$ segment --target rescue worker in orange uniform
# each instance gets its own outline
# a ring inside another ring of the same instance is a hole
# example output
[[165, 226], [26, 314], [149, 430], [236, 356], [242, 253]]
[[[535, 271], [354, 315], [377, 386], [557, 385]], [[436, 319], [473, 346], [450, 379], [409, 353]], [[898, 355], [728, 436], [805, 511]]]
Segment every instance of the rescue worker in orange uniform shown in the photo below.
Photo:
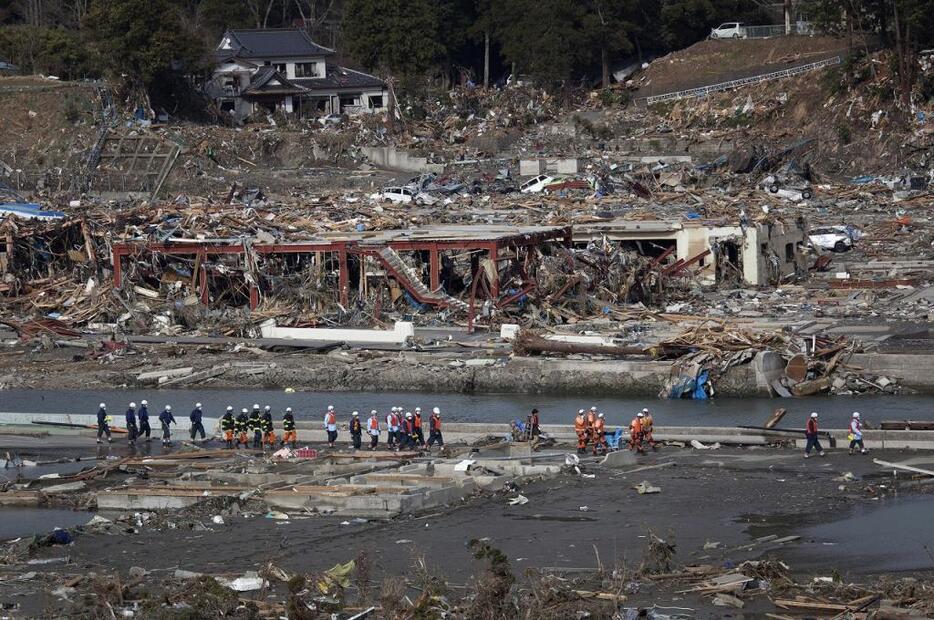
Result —
[[238, 450], [241, 444], [247, 449], [249, 446], [248, 432], [250, 428], [250, 421], [248, 417], [248, 413], [246, 408], [242, 408], [240, 415], [235, 419], [235, 430], [237, 434], [237, 442], [236, 446]]
[[284, 446], [289, 443], [294, 449], [297, 444], [297, 434], [294, 416], [291, 407], [287, 407], [283, 419], [283, 435], [281, 445]]
[[643, 408], [642, 412], [643, 416], [641, 425], [642, 429], [642, 434], [644, 442], [648, 444], [653, 450], [657, 449], [653, 436], [653, 428], [654, 420], [648, 408]]
[[422, 447], [425, 447], [426, 443], [424, 437], [424, 433], [422, 427], [422, 416], [420, 407], [416, 407], [414, 411], [414, 420], [416, 440], [417, 444]]
[[598, 415], [593, 428], [593, 454], [596, 455], [599, 453], [605, 454], [607, 451], [607, 444], [605, 436], [605, 424], [604, 415], [601, 411]]
[[436, 442], [442, 449], [444, 446], [442, 431], [441, 414], [439, 407], [434, 407], [431, 415], [429, 418], [429, 438], [427, 442], [427, 447], [430, 449]]
[[234, 433], [236, 425], [236, 421], [233, 416], [233, 407], [228, 406], [225, 413], [222, 417], [220, 423], [221, 429], [224, 434], [224, 439], [226, 443], [226, 447], [231, 450], [234, 446]]
[[585, 452], [587, 443], [587, 430], [585, 413], [584, 409], [580, 409], [574, 421], [574, 426], [578, 442], [578, 454], [582, 454]]
[[272, 417], [270, 406], [266, 406], [266, 409], [263, 414], [261, 419], [262, 423], [263, 443], [264, 448], [268, 445], [272, 450], [278, 440], [274, 431], [274, 423]]
[[630, 424], [630, 449], [642, 453], [644, 452], [643, 445], [643, 439], [642, 422], [644, 414], [640, 411]]
[[587, 439], [588, 443], [592, 443], [594, 440], [594, 426], [597, 419], [598, 410], [594, 405], [586, 412], [586, 421]]

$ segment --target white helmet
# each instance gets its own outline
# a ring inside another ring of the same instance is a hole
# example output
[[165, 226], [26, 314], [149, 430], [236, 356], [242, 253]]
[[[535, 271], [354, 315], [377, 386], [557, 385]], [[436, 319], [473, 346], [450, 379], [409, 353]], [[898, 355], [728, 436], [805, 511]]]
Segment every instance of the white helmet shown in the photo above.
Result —
[[371, 410], [371, 415], [376, 416], [378, 414], [377, 410], [373, 409], [375, 410]]
[[106, 404], [102, 402], [101, 404], [100, 402], [99, 408], [104, 409], [106, 409]]
[[352, 414], [353, 417], [358, 417], [359, 415], [358, 411], [353, 411]]
[[267, 412], [271, 411], [271, 406], [267, 405], [264, 408], [265, 411]]
[[247, 414], [248, 412], [247, 408], [242, 408], [241, 411], [242, 414]]
[[417, 412], [421, 412], [421, 407], [417, 406], [414, 411]]
[[436, 414], [440, 414], [441, 412], [439, 407], [434, 407], [433, 409], [433, 413]]
[[590, 409], [590, 411], [597, 411], [597, 410], [596, 406], [592, 406]]
[[260, 408], [259, 405], [259, 404], [254, 403], [253, 408], [254, 410], [258, 410]]
[[818, 413], [816, 412], [812, 412], [810, 415], [811, 418], [816, 418], [818, 417]]
[[649, 409], [647, 408], [643, 408], [642, 411], [642, 413], [647, 414], [649, 413]]
[[407, 419], [411, 419], [413, 416], [411, 412], [407, 412], [405, 415], [405, 416]]
[[328, 411], [332, 411], [334, 410], [334, 406], [332, 405], [328, 405], [327, 409]]
[[197, 402], [195, 406], [196, 409], [200, 409], [202, 406], [203, 405], [199, 402]]
[[226, 411], [231, 412], [233, 411], [233, 407], [231, 406], [227, 406], [226, 409]]
[[171, 411], [171, 405], [166, 405], [165, 408], [166, 411]]
[[130, 402], [129, 405], [130, 408], [134, 408], [136, 407], [136, 403], [134, 402]]
[[599, 419], [600, 418], [604, 418], [604, 412], [603, 414], [602, 412], [598, 414]]
[[643, 418], [644, 416], [645, 415], [641, 412], [638, 412], [637, 415], [638, 418]]
[[852, 417], [854, 418], [858, 418], [860, 417], [860, 413], [858, 412], [853, 412]]
[[145, 406], [149, 405], [148, 404], [147, 400], [143, 399], [145, 400], [141, 400], [141, 405]]
[[584, 414], [585, 412], [585, 410], [583, 409], [579, 409], [578, 414]]
[[293, 411], [291, 407], [287, 407], [285, 411], [287, 412], [285, 413], [291, 413]]

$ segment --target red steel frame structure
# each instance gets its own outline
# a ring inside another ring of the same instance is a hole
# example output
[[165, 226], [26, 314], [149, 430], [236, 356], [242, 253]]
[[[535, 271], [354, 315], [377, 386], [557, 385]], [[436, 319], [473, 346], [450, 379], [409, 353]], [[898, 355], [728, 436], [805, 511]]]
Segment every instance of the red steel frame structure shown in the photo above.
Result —
[[[338, 254], [340, 301], [345, 307], [349, 302], [349, 288], [350, 278], [347, 259], [350, 254], [378, 256], [379, 250], [387, 246], [398, 252], [429, 251], [430, 289], [435, 292], [440, 286], [441, 253], [445, 251], [487, 251], [490, 259], [496, 261], [509, 260], [513, 257], [500, 255], [502, 250], [535, 247], [550, 241], [559, 241], [569, 249], [572, 243], [572, 227], [548, 227], [536, 232], [523, 232], [509, 233], [508, 229], [488, 239], [445, 239], [442, 232], [435, 238], [420, 240], [388, 240], [384, 242], [357, 239], [313, 242], [266, 244], [195, 242], [160, 243], [143, 241], [118, 243], [112, 246], [114, 288], [121, 288], [123, 283], [123, 259], [143, 251], [176, 256], [195, 256], [200, 273], [196, 273], [201, 303], [207, 306], [209, 302], [206, 263], [210, 255], [243, 255], [250, 251], [260, 255], [272, 255], [325, 252]], [[254, 310], [259, 303], [259, 291], [255, 284], [250, 285], [250, 308]], [[500, 293], [498, 278], [494, 277], [490, 287], [491, 297], [497, 299]], [[477, 273], [472, 273], [473, 279], [477, 282]]]

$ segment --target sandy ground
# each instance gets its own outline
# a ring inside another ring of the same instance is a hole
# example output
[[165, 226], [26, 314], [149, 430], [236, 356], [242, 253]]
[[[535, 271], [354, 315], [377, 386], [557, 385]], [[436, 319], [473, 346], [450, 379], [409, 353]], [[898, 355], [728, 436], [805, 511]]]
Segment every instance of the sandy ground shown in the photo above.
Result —
[[[35, 570], [74, 573], [118, 571], [122, 574], [135, 565], [153, 571], [153, 582], [180, 569], [218, 575], [257, 570], [269, 560], [289, 571], [319, 572], [364, 552], [375, 562], [373, 578], [410, 572], [415, 558], [423, 554], [430, 569], [453, 585], [469, 584], [480, 568], [466, 545], [471, 539], [484, 538], [507, 555], [517, 576], [530, 567], [593, 568], [598, 564], [636, 569], [642, 561], [650, 533], [677, 544], [676, 565], [736, 563], [749, 558], [794, 556], [805, 560], [818, 544], [806, 539], [771, 548], [763, 545], [738, 550], [757, 536], [802, 534], [804, 525], [846, 519], [855, 509], [873, 502], [885, 503], [897, 487], [867, 456], [849, 456], [842, 450], [831, 451], [827, 458], [803, 459], [798, 451], [767, 448], [726, 448], [714, 451], [666, 448], [642, 457], [638, 465], [615, 470], [587, 463], [582, 470], [595, 476], [591, 479], [569, 474], [499, 494], [484, 494], [432, 514], [410, 515], [386, 522], [311, 516], [282, 522], [257, 516], [225, 516], [226, 525], [212, 525], [210, 510], [199, 517], [205, 528], [190, 529], [190, 520], [179, 519], [179, 528], [144, 529], [138, 534], [82, 534], [72, 546], [40, 549], [37, 558], [68, 555], [70, 564], [30, 567]], [[646, 581], [631, 598], [632, 604], [685, 606], [701, 609], [708, 604]], [[821, 575], [837, 570], [845, 579], [866, 580], [874, 578], [872, 567], [843, 559], [818, 571]], [[45, 457], [75, 453], [74, 440], [63, 440], [35, 451]], [[22, 595], [32, 589], [29, 585], [17, 591], [0, 590], [0, 603], [24, 602]], [[40, 603], [52, 613], [65, 612], [60, 600], [40, 595], [30, 605]], [[645, 479], [662, 489], [657, 495], [639, 495], [632, 487]], [[904, 459], [907, 454], [890, 451], [871, 455], [888, 460]], [[509, 506], [506, 502], [520, 493], [530, 500], [524, 506]], [[850, 483], [839, 480], [846, 471], [854, 475]], [[664, 466], [627, 474], [640, 466]], [[704, 549], [705, 543], [719, 543], [716, 549]], [[53, 584], [62, 577], [48, 577]]]

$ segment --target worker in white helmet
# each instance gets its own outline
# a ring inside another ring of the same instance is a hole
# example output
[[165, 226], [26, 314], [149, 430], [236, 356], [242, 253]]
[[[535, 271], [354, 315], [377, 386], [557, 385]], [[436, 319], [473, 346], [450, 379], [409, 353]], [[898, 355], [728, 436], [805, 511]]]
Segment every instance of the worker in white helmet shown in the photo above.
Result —
[[429, 438], [427, 442], [427, 447], [430, 449], [436, 442], [440, 448], [445, 447], [441, 428], [441, 412], [439, 407], [434, 407], [431, 415], [429, 418]]
[[415, 441], [418, 446], [425, 447], [426, 444], [424, 436], [421, 409], [420, 407], [416, 407], [413, 416], [413, 421], [415, 429]]
[[804, 458], [809, 458], [812, 449], [816, 449], [819, 455], [823, 457], [825, 453], [818, 439], [818, 419], [819, 417], [817, 412], [812, 412], [807, 420], [805, 430], [806, 444]]
[[654, 419], [648, 408], [642, 408], [642, 416], [641, 425], [643, 442], [649, 445], [653, 450], [657, 450], [657, 446], [653, 436], [654, 426]]
[[283, 446], [290, 444], [293, 449], [297, 447], [297, 437], [296, 426], [292, 408], [287, 406], [283, 418], [283, 436], [281, 444]]
[[641, 410], [631, 422], [629, 430], [630, 432], [630, 450], [636, 451], [638, 453], [644, 453], [642, 423], [645, 414]]
[[373, 409], [367, 422], [367, 432], [370, 437], [370, 446], [369, 448], [372, 452], [376, 450], [378, 444], [380, 432], [380, 423], [377, 410]]
[[849, 448], [849, 454], [853, 455], [855, 450], [858, 446], [860, 453], [865, 454], [869, 451], [864, 447], [862, 435], [862, 430], [863, 426], [861, 421], [859, 412], [853, 412], [849, 428], [849, 437], [850, 441]]
[[402, 419], [398, 411], [398, 407], [393, 406], [388, 414], [386, 418], [387, 430], [387, 443], [389, 448], [393, 449], [397, 447], [399, 443], [399, 434], [402, 423]]
[[139, 429], [138, 434], [139, 437], [145, 437], [145, 442], [151, 442], [151, 428], [149, 420], [148, 404], [148, 400], [141, 400], [138, 412]]
[[126, 425], [128, 436], [128, 442], [130, 446], [134, 446], [138, 434], [138, 430], [136, 412], [136, 403], [131, 401], [125, 415]]
[[588, 439], [586, 413], [584, 409], [580, 409], [574, 419], [574, 427], [577, 438], [577, 450], [578, 454], [584, 454], [586, 450], [587, 440]]
[[249, 434], [251, 427], [251, 422], [246, 408], [242, 408], [240, 413], [235, 420], [235, 431], [237, 436], [236, 449], [240, 449], [241, 444], [245, 449], [249, 447]]
[[328, 405], [324, 420], [324, 427], [327, 433], [327, 439], [329, 447], [334, 447], [338, 436], [337, 418], [333, 405]]
[[252, 446], [254, 449], [258, 449], [262, 447], [262, 437], [263, 421], [262, 423], [260, 408], [258, 404], [254, 404], [249, 416], [248, 423], [248, 429], [251, 434], [252, 432]]
[[202, 403], [197, 402], [189, 417], [191, 423], [190, 432], [191, 441], [196, 441], [196, 437], [199, 433], [202, 441], [204, 441], [206, 437], [205, 430], [203, 424], [203, 416]]
[[108, 443], [112, 443], [110, 424], [111, 419], [106, 410], [106, 404], [102, 402], [99, 405], [99, 409], [97, 413], [97, 442], [98, 444], [102, 443], [102, 436], [106, 435]]
[[236, 426], [236, 420], [233, 415], [233, 406], [227, 406], [226, 410], [220, 421], [220, 428], [223, 433], [225, 444], [228, 449], [233, 449], [234, 445]]
[[159, 419], [162, 431], [162, 446], [171, 446], [171, 435], [170, 424], [177, 424], [175, 419], [172, 413], [172, 409], [170, 405], [166, 405], [163, 410], [159, 415]]
[[363, 426], [358, 411], [353, 411], [349, 423], [349, 430], [351, 437], [354, 450], [360, 450], [362, 443]]
[[607, 452], [607, 444], [605, 436], [605, 424], [604, 413], [600, 412], [598, 415], [593, 427], [593, 446], [592, 451], [593, 455], [604, 454]]

